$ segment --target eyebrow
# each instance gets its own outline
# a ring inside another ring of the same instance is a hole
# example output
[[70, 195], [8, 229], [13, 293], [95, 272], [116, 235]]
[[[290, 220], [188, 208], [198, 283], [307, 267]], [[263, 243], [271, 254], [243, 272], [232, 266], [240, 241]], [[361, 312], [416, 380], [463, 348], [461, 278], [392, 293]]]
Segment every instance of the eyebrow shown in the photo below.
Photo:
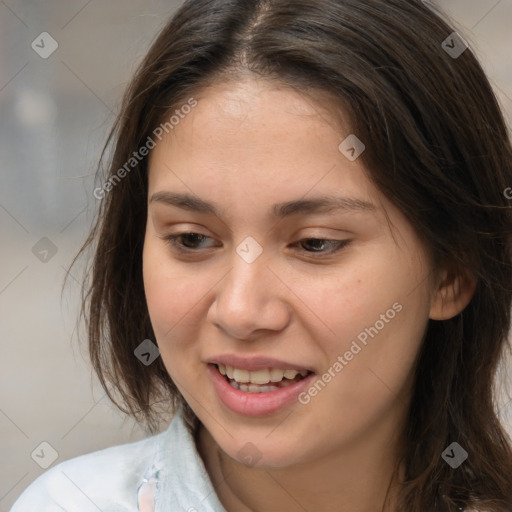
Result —
[[[336, 210], [356, 212], [375, 212], [376, 208], [374, 204], [357, 198], [328, 196], [321, 196], [308, 199], [303, 199], [293, 200], [272, 205], [269, 210], [269, 216], [277, 218], [283, 218], [301, 214], [326, 213]], [[151, 197], [150, 202], [159, 202], [186, 210], [206, 214], [214, 215], [221, 218], [219, 210], [215, 205], [191, 194], [171, 192], [169, 191], [160, 191], [154, 193]]]

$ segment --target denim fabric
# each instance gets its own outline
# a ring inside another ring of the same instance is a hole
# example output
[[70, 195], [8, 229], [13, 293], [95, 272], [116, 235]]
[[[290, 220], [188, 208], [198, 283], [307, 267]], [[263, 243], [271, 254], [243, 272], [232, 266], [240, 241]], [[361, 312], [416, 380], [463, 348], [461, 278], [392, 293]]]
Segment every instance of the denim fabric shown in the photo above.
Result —
[[219, 501], [203, 463], [196, 449], [194, 441], [186, 427], [181, 409], [174, 417], [166, 431], [138, 442], [115, 446], [68, 460], [48, 470], [28, 486], [12, 507], [11, 512], [227, 512]]
[[180, 410], [174, 417], [167, 430], [159, 434], [137, 442], [111, 447], [65, 461], [48, 470], [29, 485], [11, 508], [11, 512], [200, 512], [226, 512], [217, 497], [202, 460], [197, 452], [194, 441], [183, 420]]

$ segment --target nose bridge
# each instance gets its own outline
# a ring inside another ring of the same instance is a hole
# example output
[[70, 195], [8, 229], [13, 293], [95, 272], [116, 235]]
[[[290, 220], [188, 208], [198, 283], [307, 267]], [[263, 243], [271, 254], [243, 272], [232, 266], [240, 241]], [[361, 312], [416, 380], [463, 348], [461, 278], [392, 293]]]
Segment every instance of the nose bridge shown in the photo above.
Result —
[[233, 256], [233, 267], [227, 278], [227, 282], [223, 292], [223, 296], [224, 302], [227, 302], [228, 307], [238, 314], [240, 318], [252, 315], [251, 311], [255, 308], [261, 309], [265, 300], [268, 299], [268, 293], [272, 287], [268, 289], [268, 277], [269, 271], [267, 267], [267, 255], [258, 241], [250, 236], [248, 236], [236, 246]]
[[279, 294], [281, 287], [280, 282], [268, 268], [268, 258], [262, 246], [252, 237], [248, 236], [236, 246], [231, 269], [223, 281], [216, 297], [214, 321], [231, 335], [240, 339], [250, 336], [252, 331], [263, 329], [281, 329], [287, 324], [287, 307]]

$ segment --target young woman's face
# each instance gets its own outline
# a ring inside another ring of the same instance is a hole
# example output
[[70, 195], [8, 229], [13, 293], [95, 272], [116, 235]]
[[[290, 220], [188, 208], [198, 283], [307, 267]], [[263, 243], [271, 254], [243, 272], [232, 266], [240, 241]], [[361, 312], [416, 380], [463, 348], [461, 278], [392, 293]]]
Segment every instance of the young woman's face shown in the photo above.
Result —
[[[151, 320], [164, 364], [184, 397], [221, 449], [233, 458], [255, 466], [280, 467], [347, 452], [360, 443], [391, 443], [402, 424], [411, 387], [412, 370], [431, 311], [431, 270], [426, 250], [405, 217], [370, 183], [359, 160], [349, 160], [362, 146], [342, 142], [352, 133], [337, 127], [325, 110], [294, 90], [266, 82], [249, 81], [207, 88], [178, 113], [179, 120], [153, 151], [150, 163], [148, 216], [143, 257], [145, 291]], [[320, 201], [339, 201], [336, 209], [321, 208]], [[168, 237], [197, 232], [176, 238], [174, 247]], [[369, 148], [372, 140], [361, 141]], [[192, 196], [194, 201], [179, 197]]]

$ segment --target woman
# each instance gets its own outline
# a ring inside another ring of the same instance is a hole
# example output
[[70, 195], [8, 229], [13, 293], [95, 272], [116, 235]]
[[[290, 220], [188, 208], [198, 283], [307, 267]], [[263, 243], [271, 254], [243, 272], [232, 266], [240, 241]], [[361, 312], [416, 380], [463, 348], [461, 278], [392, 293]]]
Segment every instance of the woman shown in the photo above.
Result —
[[89, 454], [58, 465], [34, 482], [16, 503], [12, 512], [33, 510], [250, 511], [437, 512], [464, 510], [503, 512], [512, 510], [512, 453], [509, 439], [494, 410], [493, 380], [507, 344], [511, 304], [510, 202], [503, 193], [512, 182], [510, 141], [504, 119], [485, 74], [466, 43], [429, 4], [416, 0], [274, 0], [195, 0], [184, 3], [153, 44], [128, 89], [112, 136], [114, 150], [107, 177], [93, 193], [101, 201], [96, 224], [85, 246], [94, 247], [95, 255], [84, 304], [93, 366], [112, 401], [155, 431], [159, 417], [156, 404], [172, 405], [176, 413], [167, 431], [145, 440]]

